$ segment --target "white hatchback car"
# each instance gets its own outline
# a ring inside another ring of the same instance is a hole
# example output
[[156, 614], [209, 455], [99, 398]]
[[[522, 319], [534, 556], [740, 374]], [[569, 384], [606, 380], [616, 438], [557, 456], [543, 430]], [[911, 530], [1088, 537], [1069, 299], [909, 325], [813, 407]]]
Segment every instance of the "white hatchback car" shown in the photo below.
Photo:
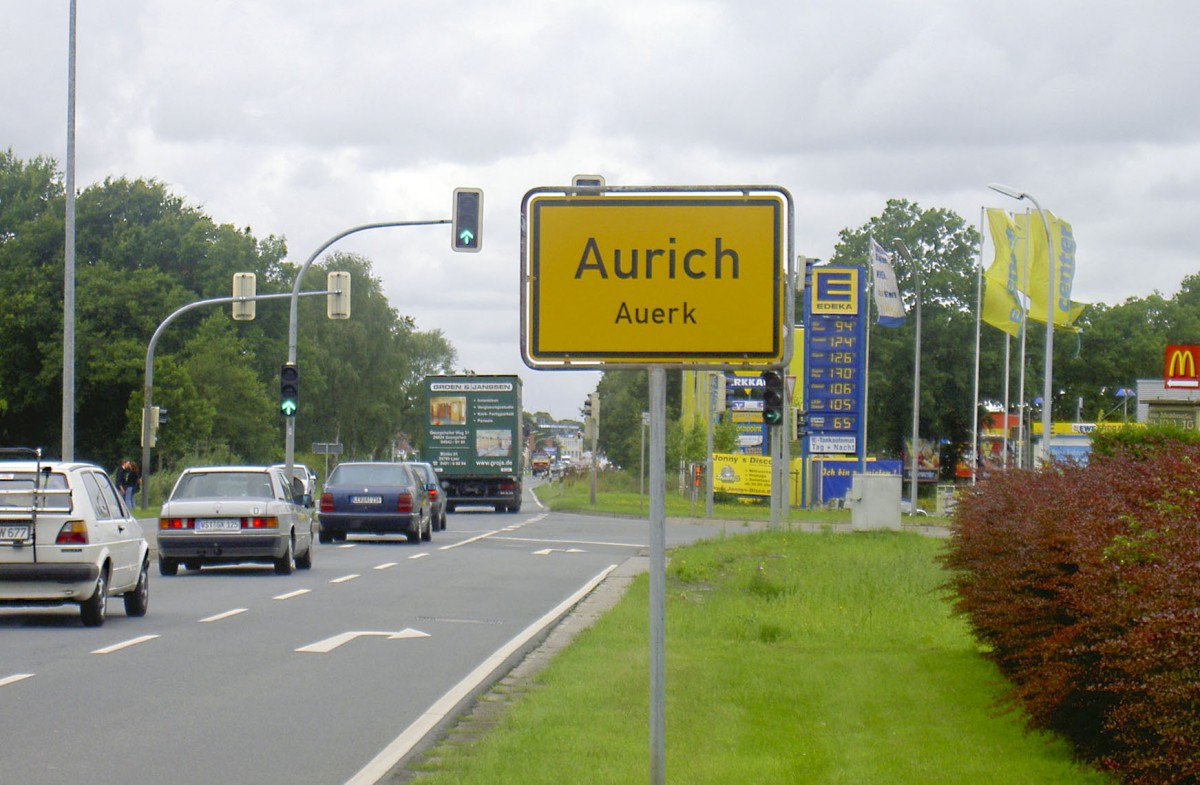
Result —
[[127, 616], [140, 617], [147, 613], [149, 592], [149, 547], [140, 526], [127, 509], [104, 470], [90, 463], [42, 461], [38, 449], [2, 448], [0, 459], [23, 457], [27, 459], [0, 461], [0, 606], [50, 606], [79, 603], [83, 623], [89, 627], [103, 624], [107, 615], [107, 601], [110, 596], [122, 596]]

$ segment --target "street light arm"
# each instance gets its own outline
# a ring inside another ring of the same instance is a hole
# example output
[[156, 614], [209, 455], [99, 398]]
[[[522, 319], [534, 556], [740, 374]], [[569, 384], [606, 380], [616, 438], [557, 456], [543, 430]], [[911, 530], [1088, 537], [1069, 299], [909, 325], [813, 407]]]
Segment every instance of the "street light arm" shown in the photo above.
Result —
[[1002, 194], [1018, 200], [1022, 200], [1031, 197], [1026, 193], [1021, 191], [999, 183], [989, 183], [988, 188]]

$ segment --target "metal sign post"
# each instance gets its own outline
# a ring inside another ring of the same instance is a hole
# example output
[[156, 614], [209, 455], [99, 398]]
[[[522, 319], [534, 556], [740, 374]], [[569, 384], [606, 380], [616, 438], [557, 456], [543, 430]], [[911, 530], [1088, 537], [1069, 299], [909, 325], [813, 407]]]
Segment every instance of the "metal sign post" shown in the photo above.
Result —
[[[567, 187], [543, 187], [528, 191], [522, 203], [521, 351], [524, 362], [534, 370], [646, 369], [649, 376], [649, 528], [650, 550], [649, 583], [649, 756], [651, 785], [665, 784], [665, 610], [666, 370], [670, 369], [785, 369], [791, 353], [793, 206], [790, 194], [778, 186], [606, 186], [602, 177], [592, 176]], [[785, 472], [777, 449], [772, 476], [778, 486]]]

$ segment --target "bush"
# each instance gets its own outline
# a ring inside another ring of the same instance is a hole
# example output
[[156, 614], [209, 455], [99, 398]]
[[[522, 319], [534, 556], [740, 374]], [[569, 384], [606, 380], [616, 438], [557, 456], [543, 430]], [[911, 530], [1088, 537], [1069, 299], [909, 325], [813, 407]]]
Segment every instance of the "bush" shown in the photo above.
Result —
[[1012, 685], [1009, 697], [1026, 709], [1031, 724], [1062, 733], [1083, 756], [1110, 768], [1130, 784], [1200, 782], [1200, 583], [1200, 445], [1155, 440], [1148, 444], [1116, 442], [1087, 466], [1059, 465], [1042, 470], [999, 472], [962, 494], [955, 516], [954, 533], [944, 559], [960, 609]]

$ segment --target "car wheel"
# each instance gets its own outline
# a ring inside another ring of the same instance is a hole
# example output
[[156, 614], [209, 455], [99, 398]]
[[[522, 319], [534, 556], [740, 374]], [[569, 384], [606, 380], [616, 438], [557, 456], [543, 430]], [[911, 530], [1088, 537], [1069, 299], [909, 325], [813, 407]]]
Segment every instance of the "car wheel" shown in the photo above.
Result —
[[176, 559], [159, 556], [159, 571], [161, 576], [177, 576], [179, 564]]
[[333, 533], [325, 530], [326, 529], [320, 529], [318, 535], [318, 539], [321, 544], [329, 544], [333, 542], [335, 538]]
[[287, 537], [287, 547], [285, 553], [274, 561], [274, 570], [276, 574], [283, 575], [289, 575], [293, 572], [294, 552], [294, 548], [291, 536]]
[[137, 583], [133, 589], [123, 595], [124, 605], [126, 616], [133, 617], [144, 617], [148, 609], [149, 583], [149, 559], [143, 561]]
[[310, 536], [308, 547], [302, 556], [297, 556], [295, 560], [295, 564], [297, 568], [304, 570], [312, 568], [313, 558], [314, 543]]
[[435, 524], [431, 515], [430, 517], [426, 519], [426, 522], [421, 539], [425, 542], [430, 542], [432, 538], [432, 532]]
[[440, 516], [439, 525], [438, 527], [439, 531], [446, 531], [447, 521], [446, 512], [447, 511], [443, 510]]
[[102, 625], [106, 619], [107, 605], [107, 577], [106, 568], [102, 567], [95, 586], [95, 590], [92, 597], [80, 603], [82, 620], [84, 625], [90, 627], [97, 627]]
[[184, 563], [184, 567], [188, 570], [193, 571], [199, 571], [202, 567], [202, 562], [199, 560], [189, 560]]

